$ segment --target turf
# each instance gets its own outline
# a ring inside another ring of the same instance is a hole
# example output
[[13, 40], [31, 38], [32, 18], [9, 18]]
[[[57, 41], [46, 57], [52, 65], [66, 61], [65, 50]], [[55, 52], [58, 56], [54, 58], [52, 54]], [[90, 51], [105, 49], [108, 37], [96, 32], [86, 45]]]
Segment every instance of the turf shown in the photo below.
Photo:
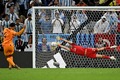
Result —
[[10, 70], [6, 68], [0, 68], [0, 80], [120, 80], [120, 68], [75, 68], [59, 69], [43, 69], [39, 68], [35, 69], [29, 68], [23, 68], [20, 70], [14, 69]]

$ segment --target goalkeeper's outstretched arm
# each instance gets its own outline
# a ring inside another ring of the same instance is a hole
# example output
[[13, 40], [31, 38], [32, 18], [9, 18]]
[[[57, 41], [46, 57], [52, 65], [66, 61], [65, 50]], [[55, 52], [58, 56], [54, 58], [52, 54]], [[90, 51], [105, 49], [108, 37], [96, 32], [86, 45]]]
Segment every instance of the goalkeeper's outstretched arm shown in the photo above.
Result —
[[70, 44], [74, 43], [65, 39], [61, 39], [64, 41]]
[[74, 43], [65, 39], [61, 38], [60, 38], [58, 35], [57, 40], [62, 40], [70, 44]]
[[70, 51], [70, 48], [67, 47], [60, 44], [58, 44], [58, 46], [68, 51]]

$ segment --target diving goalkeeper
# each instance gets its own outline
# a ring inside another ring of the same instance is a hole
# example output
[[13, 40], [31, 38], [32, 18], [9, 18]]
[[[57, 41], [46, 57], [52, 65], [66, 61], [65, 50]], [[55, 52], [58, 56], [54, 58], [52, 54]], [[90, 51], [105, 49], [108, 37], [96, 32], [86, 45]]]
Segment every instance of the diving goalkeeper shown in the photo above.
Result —
[[85, 56], [89, 58], [99, 58], [108, 59], [115, 60], [117, 59], [113, 56], [109, 56], [105, 55], [97, 54], [98, 51], [100, 51], [108, 49], [116, 48], [117, 46], [104, 47], [100, 48], [85, 48], [81, 46], [77, 45], [74, 43], [65, 39], [58, 37], [57, 36], [57, 40], [62, 40], [70, 44], [69, 45], [68, 47], [62, 45], [58, 43], [57, 44], [58, 46], [64, 49], [69, 51], [78, 55]]

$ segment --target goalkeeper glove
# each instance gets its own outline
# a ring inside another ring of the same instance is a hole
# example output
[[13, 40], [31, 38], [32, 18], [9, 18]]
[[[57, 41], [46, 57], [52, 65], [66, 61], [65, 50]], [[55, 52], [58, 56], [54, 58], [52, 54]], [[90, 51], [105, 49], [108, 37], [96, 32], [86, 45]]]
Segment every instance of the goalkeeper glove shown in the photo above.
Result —
[[58, 40], [62, 40], [62, 38], [60, 38], [59, 36], [55, 38]]

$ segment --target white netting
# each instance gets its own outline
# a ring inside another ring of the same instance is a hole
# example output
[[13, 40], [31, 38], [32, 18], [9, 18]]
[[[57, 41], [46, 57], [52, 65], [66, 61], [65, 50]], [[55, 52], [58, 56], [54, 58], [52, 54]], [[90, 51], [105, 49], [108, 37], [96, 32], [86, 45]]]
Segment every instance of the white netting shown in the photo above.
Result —
[[[108, 46], [112, 46], [116, 44], [119, 45], [120, 41], [119, 43], [120, 23], [120, 7], [34, 7], [33, 10], [33, 16], [32, 14], [33, 19], [33, 23], [34, 27], [33, 32], [33, 47], [34, 45], [33, 52], [33, 67], [50, 67], [49, 61], [57, 61], [55, 57], [52, 55], [54, 55], [58, 52], [60, 52], [64, 62], [65, 62], [67, 68], [68, 67], [120, 67], [120, 60], [119, 55], [118, 53], [119, 49], [115, 50], [109, 50], [100, 52], [100, 54], [104, 54], [112, 56], [116, 56], [117, 60], [118, 61], [114, 62], [110, 60], [96, 59], [92, 59], [84, 57], [79, 56], [69, 52], [64, 51], [63, 49], [57, 48], [56, 47], [56, 51], [53, 51], [51, 47], [51, 42], [57, 42], [56, 37], [59, 36], [61, 37], [72, 41], [79, 45], [81, 45], [84, 47], [97, 47]], [[62, 43], [63, 45], [67, 44], [64, 42], [59, 42]], [[45, 44], [45, 45], [42, 44], [42, 42]], [[45, 42], [46, 43], [48, 44], [46, 46]]]

